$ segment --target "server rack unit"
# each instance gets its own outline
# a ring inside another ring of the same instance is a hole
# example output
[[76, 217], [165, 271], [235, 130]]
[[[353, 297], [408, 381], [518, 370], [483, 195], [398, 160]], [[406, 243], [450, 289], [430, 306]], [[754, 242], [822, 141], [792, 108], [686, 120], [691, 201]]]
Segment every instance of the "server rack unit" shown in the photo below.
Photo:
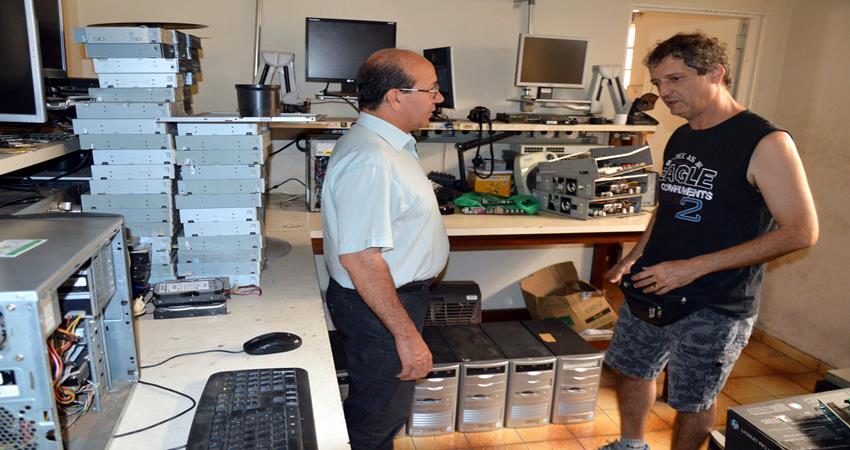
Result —
[[321, 190], [328, 162], [336, 142], [342, 136], [333, 134], [322, 134], [308, 137], [308, 149], [306, 153], [306, 171], [307, 189], [306, 198], [308, 207], [310, 211], [317, 211], [321, 209]]
[[423, 436], [450, 433], [455, 430], [458, 392], [461, 366], [451, 349], [435, 327], [426, 326], [423, 330], [423, 337], [432, 354], [433, 368], [429, 375], [416, 381], [413, 406], [407, 426], [408, 432], [411, 436]]
[[508, 360], [479, 325], [452, 325], [437, 328], [457, 359], [462, 362], [460, 377], [460, 388], [458, 398], [457, 430], [463, 432], [486, 431], [502, 428], [504, 423], [505, 399], [507, 388], [507, 378]]
[[538, 426], [550, 423], [550, 419], [556, 364], [556, 358], [547, 348], [518, 321], [484, 322], [480, 326], [510, 360], [508, 380], [505, 426], [513, 428]]
[[566, 324], [557, 319], [546, 319], [534, 321], [522, 321], [523, 325], [558, 358], [552, 414], [552, 423], [573, 423], [593, 420], [601, 373], [603, 354], [590, 345]]
[[0, 242], [4, 242], [0, 264], [0, 436], [0, 447], [20, 449], [84, 449], [106, 448], [138, 379], [138, 362], [130, 303], [129, 259], [126, 250], [121, 217], [113, 215], [78, 214], [74, 215], [0, 216]]

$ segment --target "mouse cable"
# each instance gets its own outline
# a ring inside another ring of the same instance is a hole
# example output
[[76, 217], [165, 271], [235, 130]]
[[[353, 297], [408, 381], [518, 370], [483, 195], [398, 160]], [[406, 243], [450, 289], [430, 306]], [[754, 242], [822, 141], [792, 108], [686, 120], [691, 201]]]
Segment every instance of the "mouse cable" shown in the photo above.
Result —
[[225, 353], [237, 354], [244, 353], [244, 350], [234, 351], [230, 350], [218, 349], [213, 349], [211, 350], [207, 350], [195, 352], [183, 353], [172, 356], [158, 363], [145, 366], [141, 366], [140, 369], [144, 369], [156, 367], [166, 363], [173, 359], [180, 357], [187, 356], [216, 352]]
[[197, 404], [195, 400], [190, 396], [178, 391], [153, 383], [138, 380], [138, 383], [158, 388], [178, 395], [188, 399], [191, 401], [191, 406], [179, 413], [175, 415], [151, 425], [138, 429], [124, 433], [114, 435], [113, 438], [119, 438], [138, 433], [151, 429], [175, 419], [185, 414], [195, 408]]

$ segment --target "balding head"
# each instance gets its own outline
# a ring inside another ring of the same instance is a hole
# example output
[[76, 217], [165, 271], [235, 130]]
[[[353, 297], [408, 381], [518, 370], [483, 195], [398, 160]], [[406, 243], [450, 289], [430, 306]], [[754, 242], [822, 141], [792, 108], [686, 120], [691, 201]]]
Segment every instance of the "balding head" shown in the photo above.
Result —
[[424, 62], [429, 63], [426, 59], [414, 52], [407, 50], [391, 48], [380, 50], [371, 55], [365, 63], [360, 67], [357, 77], [358, 102], [363, 110], [376, 110], [383, 101], [385, 94], [392, 88], [409, 88], [414, 86], [415, 80], [410, 73], [411, 66]]

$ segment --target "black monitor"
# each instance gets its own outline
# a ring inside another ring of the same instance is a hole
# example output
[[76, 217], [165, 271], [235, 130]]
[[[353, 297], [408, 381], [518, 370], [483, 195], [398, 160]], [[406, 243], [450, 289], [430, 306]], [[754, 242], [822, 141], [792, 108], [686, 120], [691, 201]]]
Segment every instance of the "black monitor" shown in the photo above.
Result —
[[65, 78], [67, 73], [66, 58], [64, 43], [64, 31], [62, 19], [62, 0], [35, 0], [34, 5], [38, 23], [41, 57], [44, 75], [49, 78]]
[[436, 105], [438, 108], [455, 109], [454, 80], [454, 72], [453, 47], [441, 47], [439, 48], [427, 49], [423, 50], [424, 57], [430, 61], [435, 69], [440, 89], [440, 93], [444, 96], [444, 101]]
[[343, 93], [352, 94], [356, 92], [355, 79], [360, 67], [372, 53], [385, 48], [394, 48], [396, 44], [396, 22], [386, 22], [333, 19], [307, 17], [306, 22], [306, 53], [305, 60], [306, 74], [305, 79], [309, 82], [326, 82], [341, 83]]
[[584, 88], [589, 43], [588, 39], [556, 36], [547, 36], [522, 34], [519, 39], [515, 85], [521, 87], [574, 88]]
[[3, 0], [0, 4], [0, 39], [3, 43], [0, 47], [0, 60], [4, 63], [0, 72], [0, 122], [27, 122], [40, 123], [46, 121], [46, 111], [37, 22], [33, 0]]

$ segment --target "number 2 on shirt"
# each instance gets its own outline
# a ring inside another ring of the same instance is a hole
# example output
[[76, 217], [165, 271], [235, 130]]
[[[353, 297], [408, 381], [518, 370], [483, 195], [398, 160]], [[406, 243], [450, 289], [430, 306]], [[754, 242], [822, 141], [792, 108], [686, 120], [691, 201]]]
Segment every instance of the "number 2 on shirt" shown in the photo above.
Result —
[[702, 200], [690, 197], [682, 197], [679, 204], [687, 207], [676, 214], [675, 217], [682, 220], [693, 222], [701, 222], [701, 215], [696, 213], [701, 210], [703, 206]]

